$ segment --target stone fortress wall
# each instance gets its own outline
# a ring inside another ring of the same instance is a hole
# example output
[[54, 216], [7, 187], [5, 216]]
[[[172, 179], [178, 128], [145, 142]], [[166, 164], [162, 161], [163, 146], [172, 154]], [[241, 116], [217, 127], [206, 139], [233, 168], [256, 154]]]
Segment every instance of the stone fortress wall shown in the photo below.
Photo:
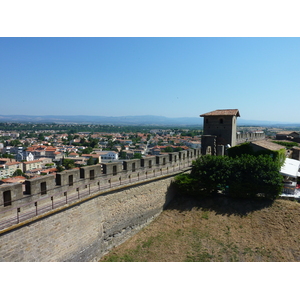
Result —
[[264, 132], [262, 131], [257, 131], [253, 132], [237, 132], [236, 140], [238, 144], [246, 142], [261, 140], [264, 140], [266, 137]]
[[121, 162], [93, 165], [57, 173], [56, 178], [52, 175], [48, 175], [34, 179], [26, 180], [24, 184], [5, 185], [0, 187], [0, 261], [93, 261], [98, 260], [113, 247], [123, 242], [147, 224], [160, 213], [173, 196], [171, 185], [172, 180], [176, 174], [189, 170], [193, 160], [200, 156], [200, 149], [191, 149], [183, 151]]
[[[217, 136], [213, 135], [203, 135], [202, 138], [202, 143], [201, 154], [204, 155], [208, 154], [209, 155], [225, 155], [226, 151], [226, 145], [218, 144], [218, 140]], [[236, 137], [236, 145], [247, 142], [255, 141], [260, 140], [264, 140], [266, 137], [264, 132], [260, 131], [258, 132], [237, 132]]]

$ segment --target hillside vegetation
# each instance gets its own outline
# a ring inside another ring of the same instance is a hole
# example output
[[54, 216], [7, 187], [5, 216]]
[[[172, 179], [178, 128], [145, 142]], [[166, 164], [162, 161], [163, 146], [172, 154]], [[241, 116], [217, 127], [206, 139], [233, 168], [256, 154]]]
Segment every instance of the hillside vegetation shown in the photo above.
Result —
[[180, 196], [175, 200], [152, 223], [137, 234], [102, 258], [101, 261], [138, 262], [242, 262], [291, 262], [300, 261], [300, 233], [299, 229], [300, 215], [300, 204], [296, 202], [281, 200], [270, 201], [266, 200], [234, 200], [223, 197], [206, 198], [201, 200]]

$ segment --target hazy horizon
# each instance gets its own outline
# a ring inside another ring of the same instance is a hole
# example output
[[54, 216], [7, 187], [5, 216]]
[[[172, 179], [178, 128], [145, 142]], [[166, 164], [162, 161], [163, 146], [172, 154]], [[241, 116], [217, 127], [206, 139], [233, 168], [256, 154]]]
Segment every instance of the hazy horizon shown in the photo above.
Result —
[[197, 117], [201, 114], [218, 109], [239, 109], [242, 119], [290, 122], [299, 122], [299, 114], [297, 110], [300, 92], [299, 78], [300, 72], [300, 38], [294, 38], [0, 38], [1, 85], [0, 94], [1, 101], [12, 105], [5, 105], [1, 113], [7, 115], [95, 115], [112, 117], [131, 115], [159, 115], [171, 118], [186, 117]]

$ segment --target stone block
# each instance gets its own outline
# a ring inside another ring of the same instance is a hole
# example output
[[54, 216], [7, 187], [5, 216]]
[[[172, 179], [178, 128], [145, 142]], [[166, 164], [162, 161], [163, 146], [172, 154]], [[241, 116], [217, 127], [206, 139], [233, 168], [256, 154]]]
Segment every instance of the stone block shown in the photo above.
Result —
[[0, 186], [0, 206], [11, 206], [13, 202], [22, 198], [23, 196], [22, 184], [20, 183], [15, 183], [17, 184], [12, 184]]
[[97, 165], [87, 166], [85, 166], [80, 168], [80, 178], [93, 180], [101, 176], [102, 172], [102, 168], [100, 164]]
[[53, 189], [55, 185], [55, 182], [54, 175], [46, 175], [44, 176], [32, 179], [26, 180], [25, 183], [25, 192], [26, 194], [35, 195], [39, 195], [37, 194], [43, 195], [48, 193], [48, 191]]
[[156, 164], [156, 157], [154, 156], [150, 156], [148, 157], [142, 158], [141, 161], [141, 167], [145, 168], [149, 168], [149, 169], [154, 167]]
[[123, 167], [124, 171], [127, 171], [134, 172], [140, 169], [141, 163], [140, 159], [131, 159], [133, 160], [123, 161]]

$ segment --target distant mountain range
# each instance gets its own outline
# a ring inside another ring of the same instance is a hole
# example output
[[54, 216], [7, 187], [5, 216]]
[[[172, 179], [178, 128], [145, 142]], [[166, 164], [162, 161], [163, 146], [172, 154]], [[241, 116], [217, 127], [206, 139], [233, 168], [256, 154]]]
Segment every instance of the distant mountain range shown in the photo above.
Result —
[[[66, 124], [70, 123], [87, 124], [119, 125], [135, 125], [140, 126], [144, 125], [161, 126], [171, 126], [169, 125], [178, 126], [203, 126], [203, 118], [197, 117], [192, 117], [170, 118], [162, 116], [145, 115], [141, 116], [121, 116], [117, 117], [97, 116], [76, 115], [72, 116], [45, 115], [43, 116], [17, 115], [0, 115], [0, 122], [19, 122], [30, 123], [49, 123]], [[281, 122], [268, 121], [246, 120], [238, 118], [238, 125], [241, 126], [245, 125], [248, 126], [281, 126], [285, 125], [290, 126], [300, 126], [300, 123], [296, 124]]]

